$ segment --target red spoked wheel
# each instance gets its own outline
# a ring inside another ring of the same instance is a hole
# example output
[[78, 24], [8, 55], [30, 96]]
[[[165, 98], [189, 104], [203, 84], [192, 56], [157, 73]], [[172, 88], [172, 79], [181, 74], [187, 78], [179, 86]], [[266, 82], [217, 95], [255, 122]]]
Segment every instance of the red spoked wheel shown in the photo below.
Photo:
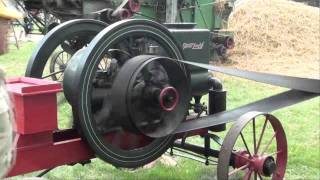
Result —
[[287, 159], [287, 143], [285, 133], [280, 121], [272, 115], [259, 112], [249, 112], [238, 119], [230, 129], [226, 136], [220, 151], [217, 170], [217, 175], [218, 179], [227, 179], [232, 178], [249, 180], [250, 179], [263, 179], [268, 177], [277, 180], [283, 179], [285, 174]]

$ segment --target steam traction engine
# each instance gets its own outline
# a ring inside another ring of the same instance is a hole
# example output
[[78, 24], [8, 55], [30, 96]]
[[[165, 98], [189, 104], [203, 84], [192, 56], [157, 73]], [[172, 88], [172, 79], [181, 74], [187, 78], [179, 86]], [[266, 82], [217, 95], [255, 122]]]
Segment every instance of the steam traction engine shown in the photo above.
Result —
[[[26, 76], [40, 79], [24, 78], [9, 81], [8, 90], [14, 93], [14, 101], [16, 108], [17, 120], [18, 142], [16, 163], [8, 176], [12, 176], [42, 169], [47, 169], [66, 164], [85, 163], [92, 158], [97, 157], [117, 167], [133, 168], [142, 166], [153, 161], [170, 149], [172, 154], [178, 151], [188, 152], [202, 157], [206, 164], [217, 163], [217, 179], [227, 179], [231, 177], [241, 177], [245, 179], [271, 177], [275, 179], [283, 179], [287, 161], [287, 146], [285, 134], [280, 122], [272, 115], [255, 111], [268, 112], [318, 96], [320, 90], [311, 85], [319, 83], [318, 81], [307, 79], [304, 87], [287, 82], [288, 77], [272, 75], [265, 79], [266, 74], [253, 74], [209, 66], [212, 33], [207, 29], [200, 29], [189, 23], [173, 23], [161, 24], [151, 20], [141, 19], [121, 20], [110, 25], [97, 20], [79, 19], [62, 23], [51, 30], [37, 46], [27, 66]], [[293, 89], [258, 102], [246, 105], [234, 110], [226, 111], [226, 93], [220, 81], [208, 75], [208, 69]], [[58, 82], [49, 82], [44, 78], [50, 78], [62, 82], [64, 96], [72, 108], [73, 128], [66, 130], [57, 130], [55, 93], [62, 90]], [[61, 52], [55, 66], [46, 68], [50, 59], [57, 51], [67, 53], [72, 59], [66, 58]], [[186, 138], [199, 135], [203, 138], [203, 147], [187, 143]], [[226, 130], [226, 123], [236, 120], [223, 141], [216, 133]], [[201, 99], [208, 94], [208, 106], [201, 103]], [[35, 109], [40, 113], [39, 118], [30, 118]], [[33, 107], [37, 105], [43, 110], [43, 114]], [[282, 84], [273, 80], [274, 76], [278, 80], [284, 79]], [[217, 143], [213, 149], [212, 142]]]

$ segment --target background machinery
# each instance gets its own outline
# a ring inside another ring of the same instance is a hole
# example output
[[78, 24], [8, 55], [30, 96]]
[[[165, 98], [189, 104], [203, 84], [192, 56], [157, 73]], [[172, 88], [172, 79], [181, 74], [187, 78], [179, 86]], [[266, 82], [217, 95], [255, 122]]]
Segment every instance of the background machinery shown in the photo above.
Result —
[[123, 19], [132, 18], [150, 19], [160, 23], [174, 23], [178, 22], [185, 23], [195, 23], [196, 27], [199, 28], [209, 29], [211, 32], [210, 40], [211, 38], [212, 60], [216, 60], [220, 57], [225, 58], [227, 49], [233, 48], [234, 44], [232, 33], [221, 29], [226, 28], [228, 17], [232, 10], [233, 4], [232, 0], [224, 1], [226, 0], [181, 0], [177, 1], [165, 0], [137, 0], [133, 1], [123, 0], [95, 0], [93, 1], [81, 0], [16, 0], [18, 6], [25, 12], [26, 16], [24, 22], [20, 22], [23, 26], [27, 33], [31, 33], [35, 26], [42, 33], [46, 33], [60, 23], [68, 20], [80, 18], [99, 20], [109, 24]]

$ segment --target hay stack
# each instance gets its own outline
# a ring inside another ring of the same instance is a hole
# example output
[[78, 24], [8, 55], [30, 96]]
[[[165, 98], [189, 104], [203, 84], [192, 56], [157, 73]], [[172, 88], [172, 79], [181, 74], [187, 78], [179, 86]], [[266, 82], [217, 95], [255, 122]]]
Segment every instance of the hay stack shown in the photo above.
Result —
[[[313, 63], [319, 62], [320, 56], [320, 13], [319, 8], [313, 7], [300, 3], [294, 2], [287, 0], [240, 0], [236, 2], [235, 8], [230, 16], [228, 26], [230, 30], [234, 31], [236, 46], [234, 50], [230, 53], [230, 58], [240, 63], [244, 63], [241, 61], [252, 61], [250, 60], [260, 61], [264, 59], [270, 60], [279, 59], [286, 59], [286, 62], [290, 63], [290, 59], [294, 59], [293, 61], [300, 59], [314, 61]], [[249, 70], [253, 68], [245, 68]]]

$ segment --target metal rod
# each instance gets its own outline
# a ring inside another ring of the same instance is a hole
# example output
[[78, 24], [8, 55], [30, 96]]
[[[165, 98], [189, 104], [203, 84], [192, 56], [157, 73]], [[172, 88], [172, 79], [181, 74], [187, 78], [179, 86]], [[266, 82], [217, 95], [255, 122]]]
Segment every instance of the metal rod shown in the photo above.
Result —
[[61, 71], [57, 71], [50, 74], [46, 76], [42, 77], [42, 79], [44, 79], [52, 76], [60, 73], [64, 72], [64, 70], [59, 70]]
[[[205, 157], [206, 152], [205, 148], [198, 146], [187, 143], [184, 143], [182, 146], [181, 142], [177, 141], [179, 142], [175, 141], [177, 142], [174, 142], [174, 147], [176, 147], [187, 150], [193, 152], [197, 154], [204, 155]], [[207, 149], [207, 155], [213, 157], [218, 158], [219, 156], [219, 151], [211, 149]]]

